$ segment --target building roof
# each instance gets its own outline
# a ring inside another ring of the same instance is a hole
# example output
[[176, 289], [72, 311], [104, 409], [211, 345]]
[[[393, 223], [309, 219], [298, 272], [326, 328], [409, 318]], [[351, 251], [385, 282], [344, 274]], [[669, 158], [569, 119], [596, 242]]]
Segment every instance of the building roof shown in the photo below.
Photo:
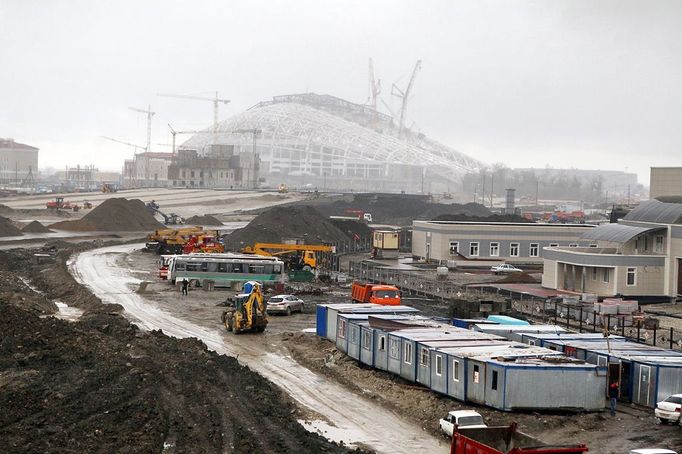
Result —
[[642, 202], [623, 218], [626, 221], [632, 221], [651, 222], [669, 224], [682, 224], [682, 196], [662, 196], [646, 201]]
[[4, 138], [0, 138], [0, 149], [10, 149], [17, 150], [34, 151], [38, 151], [39, 149], [35, 147], [28, 145], [16, 142], [10, 138], [6, 139]]
[[618, 243], [625, 243], [639, 235], [663, 228], [664, 227], [648, 227], [634, 226], [618, 223], [619, 224], [612, 223], [614, 224], [605, 224], [583, 234], [581, 239], [608, 241]]
[[174, 156], [173, 153], [163, 152], [142, 152], [135, 155], [137, 157], [144, 157], [155, 158], [170, 159]]

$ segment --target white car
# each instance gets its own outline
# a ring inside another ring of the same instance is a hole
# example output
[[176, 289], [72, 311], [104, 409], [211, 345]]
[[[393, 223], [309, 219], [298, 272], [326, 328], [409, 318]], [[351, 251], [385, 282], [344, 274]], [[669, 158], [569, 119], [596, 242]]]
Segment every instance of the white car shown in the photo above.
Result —
[[682, 423], [681, 415], [682, 413], [682, 394], [676, 394], [670, 396], [664, 400], [657, 403], [655, 410], [655, 416], [663, 423]]
[[668, 449], [646, 448], [642, 449], [637, 449], [631, 450], [629, 454], [677, 454], [676, 452]]
[[491, 267], [491, 271], [495, 274], [506, 273], [515, 273], [522, 272], [524, 271], [512, 265], [508, 264], [501, 264], [499, 265], [495, 265]]
[[443, 434], [449, 437], [453, 436], [454, 427], [471, 429], [476, 428], [484, 428], [488, 426], [484, 422], [483, 417], [478, 412], [471, 410], [450, 411], [447, 416], [440, 420], [440, 429]]
[[283, 314], [290, 315], [294, 312], [298, 312], [302, 313], [304, 308], [304, 301], [293, 295], [277, 295], [272, 297], [267, 301], [266, 312], [270, 314], [278, 313]]

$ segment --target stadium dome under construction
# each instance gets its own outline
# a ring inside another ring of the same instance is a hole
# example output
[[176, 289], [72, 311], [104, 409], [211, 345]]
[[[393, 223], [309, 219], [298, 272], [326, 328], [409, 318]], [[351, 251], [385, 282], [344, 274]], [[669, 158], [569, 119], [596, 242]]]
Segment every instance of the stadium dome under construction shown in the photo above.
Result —
[[233, 145], [235, 154], [256, 152], [260, 161], [260, 175], [268, 185], [275, 186], [281, 183], [294, 187], [314, 187], [328, 189], [439, 192], [458, 188], [461, 176], [485, 165], [479, 161], [406, 128], [401, 131], [391, 117], [364, 105], [352, 103], [331, 95], [304, 94], [277, 96], [270, 101], [262, 102], [243, 112], [219, 123], [216, 130], [211, 128], [190, 138], [180, 148], [195, 149], [204, 155], [210, 154], [215, 145]]

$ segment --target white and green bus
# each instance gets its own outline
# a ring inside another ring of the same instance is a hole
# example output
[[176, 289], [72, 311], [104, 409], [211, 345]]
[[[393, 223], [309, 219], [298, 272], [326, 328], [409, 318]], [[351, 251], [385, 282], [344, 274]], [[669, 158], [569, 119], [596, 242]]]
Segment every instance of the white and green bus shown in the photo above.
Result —
[[176, 255], [168, 258], [168, 277], [172, 284], [186, 279], [194, 286], [203, 285], [207, 282], [212, 282], [215, 287], [229, 287], [248, 281], [258, 281], [265, 285], [282, 281], [284, 276], [284, 265], [283, 261], [275, 257], [226, 253], [222, 254], [199, 254]]

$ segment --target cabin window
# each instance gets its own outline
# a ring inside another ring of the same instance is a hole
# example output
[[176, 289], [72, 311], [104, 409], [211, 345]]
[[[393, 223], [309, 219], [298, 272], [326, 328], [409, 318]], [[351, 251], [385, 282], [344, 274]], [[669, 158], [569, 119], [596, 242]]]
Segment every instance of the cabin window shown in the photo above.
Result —
[[479, 243], [477, 242], [473, 242], [471, 243], [470, 244], [470, 256], [478, 256], [479, 254]]
[[442, 376], [442, 355], [436, 355], [436, 375], [438, 376]]
[[607, 357], [605, 356], [598, 356], [597, 359], [597, 365], [601, 367], [605, 367], [607, 364]]
[[398, 340], [396, 339], [390, 339], [390, 347], [389, 354], [392, 358], [400, 360], [399, 359], [399, 347]]
[[498, 371], [492, 371], [492, 378], [491, 389], [493, 390], [497, 390], [498, 388]]
[[476, 384], [480, 383], [480, 372], [479, 365], [474, 365], [473, 368], [473, 383]]
[[429, 352], [427, 348], [425, 347], [421, 347], [420, 350], [420, 366], [426, 367], [428, 366], [429, 358]]
[[459, 251], [459, 242], [457, 241], [450, 241], [449, 244], [449, 251], [450, 255], [457, 255]]
[[660, 253], [663, 252], [664, 238], [662, 235], [659, 235], [655, 236], [654, 248], [654, 252]]
[[635, 286], [636, 284], [636, 268], [632, 267], [633, 268], [627, 268], [626, 283], [627, 286]]
[[499, 256], [499, 243], [497, 242], [491, 242], [490, 245], [490, 256], [496, 257]]
[[380, 351], [384, 351], [386, 350], [385, 343], [386, 338], [385, 335], [381, 335], [379, 338], [379, 349]]
[[359, 339], [359, 327], [355, 325], [351, 325], [351, 333], [350, 342], [354, 344], [357, 344]]
[[411, 364], [412, 360], [412, 344], [408, 343], [406, 345], [405, 343], [404, 356], [404, 362], [407, 364]]
[[363, 334], [362, 344], [364, 349], [369, 350], [370, 350], [371, 336], [369, 331], [364, 331]]
[[460, 364], [458, 360], [453, 360], [453, 381], [458, 382], [459, 382], [460, 378]]
[[539, 243], [530, 243], [529, 252], [529, 256], [532, 257], [538, 257], [539, 255]]
[[510, 257], [518, 257], [519, 255], [519, 243], [510, 243]]
[[344, 339], [346, 338], [346, 320], [339, 320], [338, 327], [338, 337]]
[[592, 269], [592, 280], [595, 281], [597, 280], [598, 268], [594, 267]]
[[603, 283], [609, 283], [610, 277], [610, 271], [608, 268], [604, 268], [603, 271]]

